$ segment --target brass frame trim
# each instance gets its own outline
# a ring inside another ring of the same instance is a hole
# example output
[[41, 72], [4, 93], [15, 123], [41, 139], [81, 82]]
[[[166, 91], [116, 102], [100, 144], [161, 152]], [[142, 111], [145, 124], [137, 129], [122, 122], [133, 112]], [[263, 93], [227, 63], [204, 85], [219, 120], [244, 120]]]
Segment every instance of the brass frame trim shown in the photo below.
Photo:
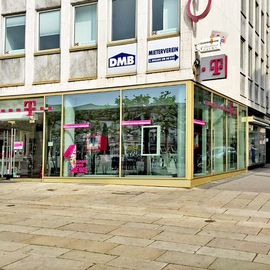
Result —
[[121, 77], [132, 76], [136, 76], [137, 74], [137, 72], [132, 72], [130, 73], [115, 74], [110, 74], [106, 75], [106, 78], [110, 78]]
[[64, 95], [62, 95], [61, 98], [62, 102], [61, 111], [61, 120], [60, 137], [61, 135], [60, 142], [60, 177], [64, 176], [63, 175], [63, 168], [64, 164], [63, 159], [64, 161], [63, 157], [64, 149], [64, 127], [63, 129], [64, 123], [64, 108], [65, 110], [64, 103]]
[[[16, 87], [23, 86], [26, 84], [24, 83], [13, 83], [9, 84], [0, 84], [0, 88], [11, 87]], [[14, 97], [15, 98], [18, 96]]]
[[82, 76], [84, 77], [70, 78], [69, 78], [68, 82], [85, 81], [83, 80], [96, 80], [97, 78], [97, 76]]
[[161, 69], [155, 70], [148, 70], [147, 69], [146, 74], [150, 74], [164, 72], [179, 71], [180, 71], [180, 67], [178, 67], [176, 68]]
[[180, 32], [176, 32], [172, 33], [162, 34], [149, 35], [151, 36], [147, 38], [147, 41], [157, 40], [160, 39], [164, 39], [174, 37], [180, 37]]
[[85, 51], [90, 50], [94, 50], [98, 48], [97, 45], [88, 45], [86, 46], [73, 46], [68, 50], [71, 52]]
[[137, 38], [133, 38], [129, 39], [126, 39], [114, 41], [111, 41], [107, 43], [107, 47], [109, 47], [123, 45], [137, 43]]
[[185, 176], [186, 174], [186, 179], [190, 180], [194, 178], [194, 165], [193, 167], [194, 159], [194, 83], [192, 82], [187, 82], [186, 85], [186, 150], [185, 156], [186, 160], [186, 169]]
[[61, 49], [59, 48], [54, 49], [42, 50], [41, 50], [34, 52], [34, 56], [41, 56], [46, 55], [59, 54], [61, 53]]
[[123, 112], [123, 108], [122, 104], [123, 98], [123, 92], [124, 91], [120, 90], [120, 94], [119, 107], [120, 110], [119, 111], [120, 115], [119, 120], [119, 151], [119, 177], [123, 176], [122, 175], [122, 144], [122, 134], [123, 126], [122, 128]]
[[[60, 83], [60, 80], [50, 80], [46, 81], [35, 81], [31, 84], [35, 85], [39, 85], [48, 84]], [[44, 96], [46, 96], [45, 94]]]
[[25, 57], [25, 53], [16, 53], [18, 54], [14, 53], [10, 53], [12, 54], [5, 54], [0, 56], [0, 60], [14, 59], [19, 58], [23, 58]]

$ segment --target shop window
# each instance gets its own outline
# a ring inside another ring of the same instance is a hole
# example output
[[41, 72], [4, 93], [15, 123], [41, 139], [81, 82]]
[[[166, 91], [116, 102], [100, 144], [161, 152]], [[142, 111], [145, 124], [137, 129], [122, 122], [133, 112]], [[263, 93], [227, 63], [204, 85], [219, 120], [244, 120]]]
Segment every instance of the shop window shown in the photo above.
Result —
[[67, 95], [64, 98], [64, 151], [63, 155], [64, 161], [63, 176], [69, 176], [82, 177], [104, 175], [119, 176], [119, 121], [120, 117], [119, 110], [119, 91], [113, 92], [94, 93]]
[[262, 127], [254, 125], [250, 125], [249, 130], [249, 151], [250, 149], [249, 158], [249, 165], [251, 165], [262, 164], [266, 162], [266, 145], [265, 141], [266, 135], [266, 129]]
[[39, 15], [39, 44], [38, 49], [41, 50], [52, 49], [61, 47], [60, 46], [60, 11], [58, 10], [54, 10], [52, 11], [40, 12]]
[[134, 38], [135, 38], [135, 24], [136, 4], [136, 0], [112, 0], [112, 35], [111, 37], [112, 41]]
[[237, 118], [238, 108], [236, 104], [228, 100], [227, 107], [229, 111], [227, 114], [227, 137], [228, 135], [227, 142], [227, 158], [228, 162], [227, 167], [228, 171], [237, 169], [237, 164], [238, 134], [237, 135], [238, 127], [238, 122]]
[[239, 169], [244, 169], [246, 166], [246, 120], [245, 118], [247, 113], [246, 108], [239, 106], [239, 119], [238, 117], [239, 132], [238, 149], [239, 149], [238, 153], [239, 165]]
[[152, 0], [152, 34], [159, 34], [166, 33], [177, 32], [179, 28], [179, 0]]
[[5, 19], [5, 52], [6, 54], [10, 53], [19, 52], [23, 52], [25, 48], [25, 15], [19, 15], [21, 16], [17, 16], [7, 17]]
[[195, 87], [194, 112], [194, 176], [206, 175], [211, 173], [211, 106], [209, 106], [211, 99], [211, 93], [202, 89], [199, 87]]
[[184, 85], [128, 90], [123, 91], [123, 109], [122, 136], [123, 139], [122, 144], [122, 172], [123, 176], [143, 175], [148, 176], [153, 175], [158, 176], [181, 177], [185, 177], [185, 126], [186, 90]]
[[96, 44], [97, 26], [97, 4], [90, 4], [92, 5], [87, 5], [76, 7], [75, 8], [75, 17], [74, 36], [74, 45], [77, 46], [89, 44]]
[[60, 149], [61, 143], [61, 122], [62, 100], [62, 96], [51, 96], [46, 98], [46, 136], [45, 138], [46, 142], [45, 165], [44, 176], [60, 176], [61, 148]]
[[225, 99], [216, 95], [213, 95], [213, 117], [212, 122], [213, 120], [212, 141], [212, 169], [214, 173], [221, 173], [226, 171], [226, 112], [226, 103]]

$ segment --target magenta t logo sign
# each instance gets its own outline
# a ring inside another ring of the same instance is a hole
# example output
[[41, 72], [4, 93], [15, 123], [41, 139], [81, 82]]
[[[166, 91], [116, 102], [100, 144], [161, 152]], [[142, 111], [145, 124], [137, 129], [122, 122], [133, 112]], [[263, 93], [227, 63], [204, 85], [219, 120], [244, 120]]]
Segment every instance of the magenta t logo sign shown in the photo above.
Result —
[[33, 116], [33, 111], [36, 111], [35, 105], [36, 107], [36, 101], [34, 100], [30, 100], [28, 101], [24, 101], [24, 111], [27, 111], [28, 113], [27, 117], [28, 116]]
[[223, 79], [227, 78], [228, 66], [228, 59], [227, 55], [223, 54], [223, 55], [212, 56], [206, 57], [202, 57], [201, 60], [200, 80], [203, 81], [219, 79]]
[[223, 58], [218, 58], [210, 60], [210, 70], [214, 71], [213, 75], [218, 75], [221, 73], [218, 71], [223, 69]]

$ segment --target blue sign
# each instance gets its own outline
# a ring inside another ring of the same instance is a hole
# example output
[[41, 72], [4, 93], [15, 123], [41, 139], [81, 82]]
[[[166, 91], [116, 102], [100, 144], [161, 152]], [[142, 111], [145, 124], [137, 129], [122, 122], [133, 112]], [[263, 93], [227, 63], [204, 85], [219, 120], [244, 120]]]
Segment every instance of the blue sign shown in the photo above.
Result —
[[111, 68], [121, 67], [132, 66], [136, 64], [136, 56], [131, 54], [124, 53], [120, 53], [110, 58], [109, 59], [108, 67]]
[[172, 56], [163, 57], [153, 58], [148, 60], [149, 63], [163, 62], [166, 61], [175, 61], [179, 58], [176, 54]]

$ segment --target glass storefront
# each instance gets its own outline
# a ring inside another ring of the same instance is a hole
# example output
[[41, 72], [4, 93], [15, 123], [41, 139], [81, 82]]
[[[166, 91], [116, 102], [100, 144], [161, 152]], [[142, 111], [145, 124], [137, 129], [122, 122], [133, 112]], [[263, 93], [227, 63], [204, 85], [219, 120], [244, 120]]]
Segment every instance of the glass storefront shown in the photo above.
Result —
[[122, 176], [141, 175], [148, 175], [178, 177], [185, 176], [185, 108], [186, 90], [185, 85], [172, 86], [127, 90], [123, 91], [122, 96], [123, 111], [122, 132], [123, 143]]
[[[206, 176], [233, 171], [246, 168], [247, 155], [246, 150], [246, 121], [247, 111], [245, 107], [196, 85], [188, 90], [194, 92], [194, 118], [187, 120], [186, 116], [192, 112], [190, 104], [191, 100], [187, 100], [187, 92], [186, 83], [177, 84], [94, 92], [69, 93], [60, 95], [52, 95], [40, 98], [4, 100], [0, 101], [0, 171], [2, 176], [35, 178], [42, 177], [61, 177], [70, 178], [74, 177], [91, 178], [95, 177], [116, 179], [118, 177], [125, 179], [143, 178], [186, 179], [187, 171], [191, 174], [190, 166], [193, 166], [194, 177]], [[263, 147], [265, 143], [265, 130], [254, 127], [251, 133], [250, 142], [250, 160], [254, 163], [262, 162], [265, 158]], [[194, 150], [194, 160], [186, 161], [193, 144]], [[194, 135], [185, 127], [194, 124]]]
[[245, 168], [246, 166], [246, 112], [246, 108], [239, 105], [227, 99], [210, 92], [200, 87], [195, 86], [194, 91], [194, 176], [202, 176], [227, 172]]
[[257, 165], [262, 164], [266, 162], [266, 128], [251, 124], [249, 127], [249, 166]]
[[8, 100], [0, 101], [0, 171], [2, 176], [24, 178], [42, 178], [42, 158], [43, 128], [43, 98], [35, 98], [35, 100], [26, 99]]

